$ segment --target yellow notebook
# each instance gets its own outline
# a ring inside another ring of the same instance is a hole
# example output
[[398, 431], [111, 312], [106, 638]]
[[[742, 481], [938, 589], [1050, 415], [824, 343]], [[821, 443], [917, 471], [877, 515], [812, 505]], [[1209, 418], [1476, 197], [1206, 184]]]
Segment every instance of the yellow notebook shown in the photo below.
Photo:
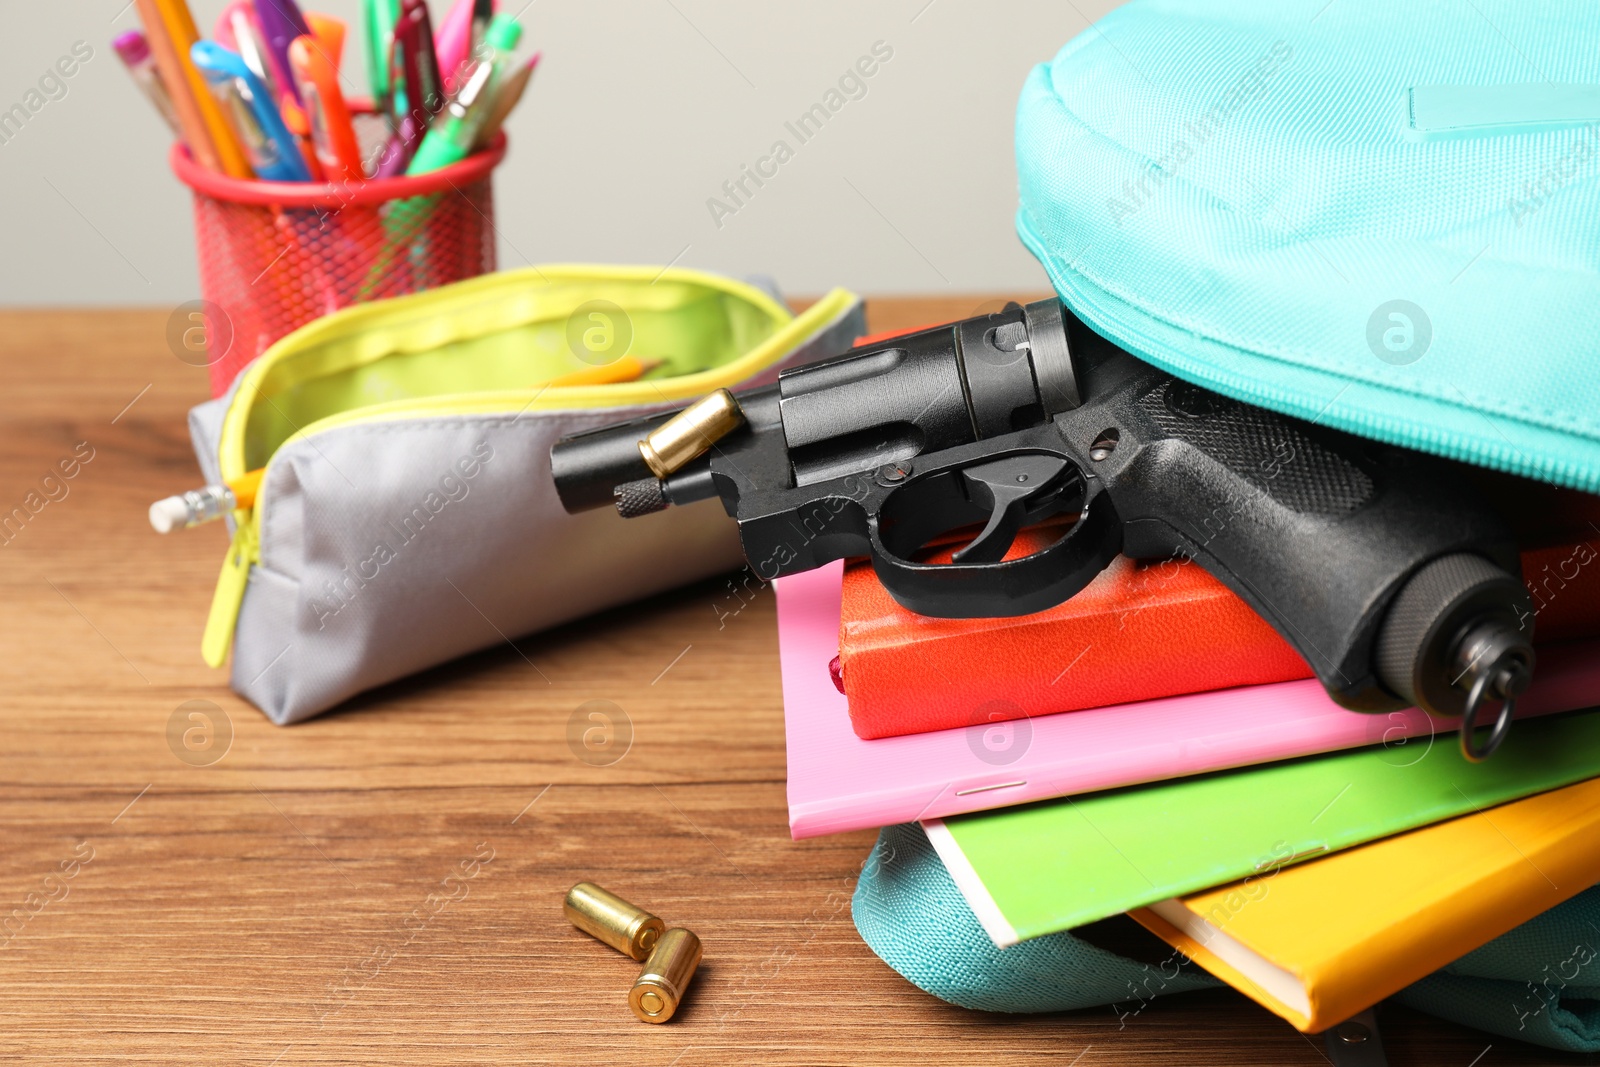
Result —
[[1491, 808], [1219, 888], [1167, 900], [1129, 914], [1204, 968], [1305, 1031], [1316, 1032], [1338, 1023], [1600, 881], [1600, 778]]

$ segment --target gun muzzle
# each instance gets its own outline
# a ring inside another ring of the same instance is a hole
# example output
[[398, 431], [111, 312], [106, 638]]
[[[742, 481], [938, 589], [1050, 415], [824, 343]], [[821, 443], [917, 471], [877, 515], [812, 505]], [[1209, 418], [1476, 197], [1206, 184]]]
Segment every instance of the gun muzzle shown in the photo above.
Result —
[[552, 474], [563, 506], [570, 514], [614, 504], [624, 517], [635, 517], [663, 509], [669, 505], [710, 497], [709, 467], [702, 458], [715, 443], [744, 424], [744, 415], [736, 398], [724, 388], [705, 396], [682, 410], [562, 438], [551, 450]]
[[558, 441], [551, 449], [552, 474], [560, 501], [567, 512], [572, 514], [614, 505], [616, 486], [654, 477], [639, 448], [639, 443], [671, 419], [675, 413], [668, 412], [653, 416], [573, 434]]

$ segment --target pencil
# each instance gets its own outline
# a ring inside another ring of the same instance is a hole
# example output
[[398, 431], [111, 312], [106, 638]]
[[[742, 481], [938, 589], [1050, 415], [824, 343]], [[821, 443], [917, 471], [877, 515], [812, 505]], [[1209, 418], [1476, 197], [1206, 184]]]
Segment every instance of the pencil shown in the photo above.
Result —
[[[227, 118], [190, 58], [190, 49], [200, 37], [186, 0], [148, 0], [154, 11], [170, 48], [176, 53], [176, 61], [195, 103], [215, 156], [214, 168], [234, 178], [249, 179], [254, 176]], [[147, 1], [139, 0], [142, 15]]]
[[212, 171], [221, 170], [220, 162], [196, 100], [155, 0], [136, 0], [139, 16], [143, 24], [160, 79], [170, 98], [180, 126], [182, 138], [196, 162]]

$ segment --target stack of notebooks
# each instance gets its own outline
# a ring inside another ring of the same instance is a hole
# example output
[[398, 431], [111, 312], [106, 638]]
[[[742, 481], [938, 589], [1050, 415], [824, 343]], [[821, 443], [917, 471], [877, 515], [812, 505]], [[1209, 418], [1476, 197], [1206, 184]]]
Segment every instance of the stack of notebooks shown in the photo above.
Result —
[[1480, 765], [1463, 760], [1453, 722], [1412, 710], [1380, 716], [1347, 711], [1331, 702], [1300, 657], [1238, 598], [1195, 564], [1118, 562], [1079, 595], [1051, 611], [1015, 619], [944, 620], [919, 617], [894, 604], [865, 563], [838, 564], [777, 582], [792, 833], [798, 838], [919, 820], [984, 929], [999, 947], [1126, 913], [1212, 973], [1307, 1032], [1333, 1026], [1600, 880], [1600, 710], [1600, 649], [1600, 529], [1584, 519], [1524, 535], [1523, 569], [1537, 608], [1538, 676], [1501, 751]]

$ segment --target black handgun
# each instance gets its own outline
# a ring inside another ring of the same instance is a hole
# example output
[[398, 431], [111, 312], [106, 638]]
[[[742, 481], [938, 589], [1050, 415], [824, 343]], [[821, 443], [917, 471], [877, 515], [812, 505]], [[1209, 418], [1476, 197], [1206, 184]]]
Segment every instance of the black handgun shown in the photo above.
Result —
[[[1334, 702], [1348, 709], [1381, 713], [1413, 705], [1438, 715], [1462, 716], [1462, 751], [1480, 760], [1497, 748], [1534, 670], [1533, 613], [1511, 530], [1453, 463], [1241, 403], [1156, 370], [1088, 329], [1054, 299], [854, 348], [842, 356], [786, 370], [776, 384], [739, 394], [714, 393], [684, 410], [567, 437], [552, 448], [553, 475], [564, 506], [571, 512], [614, 504], [626, 518], [717, 496], [736, 521], [748, 561], [767, 580], [847, 557], [868, 556], [885, 588], [908, 610], [935, 617], [1008, 617], [1047, 609], [1078, 592], [1116, 556], [1193, 559], [1259, 612], [1304, 657]], [[1051, 520], [1065, 532], [1031, 555], [1005, 558], [1021, 528]], [[965, 542], [947, 563], [929, 561], [930, 546], [954, 535]], [[1486, 740], [1477, 736], [1480, 714], [1501, 705]]]

